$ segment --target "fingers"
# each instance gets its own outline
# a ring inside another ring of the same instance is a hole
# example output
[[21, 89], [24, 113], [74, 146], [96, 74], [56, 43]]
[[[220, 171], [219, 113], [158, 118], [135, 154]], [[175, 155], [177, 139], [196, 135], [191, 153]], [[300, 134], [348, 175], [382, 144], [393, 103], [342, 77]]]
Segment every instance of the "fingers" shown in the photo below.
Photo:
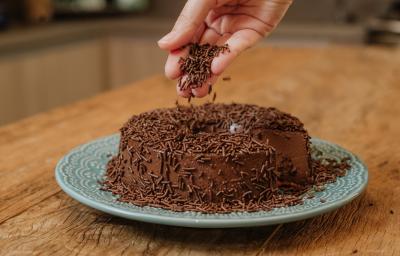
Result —
[[[183, 90], [181, 90], [181, 88], [179, 86], [180, 81], [179, 81], [176, 86], [176, 88], [178, 96], [185, 97], [183, 98], [188, 98], [192, 96], [192, 93], [190, 88]], [[187, 76], [186, 75], [181, 78], [183, 80], [180, 82], [184, 82], [186, 80]]]
[[204, 32], [200, 40], [200, 44], [204, 44], [208, 43], [210, 44], [214, 44], [220, 39], [221, 35], [215, 31], [215, 30], [211, 28], [207, 28]]
[[210, 86], [211, 86], [217, 82], [218, 77], [214, 75], [212, 75], [201, 87], [197, 88], [191, 90], [193, 95], [196, 97], [200, 98], [204, 97], [208, 95]]
[[189, 51], [189, 48], [183, 48], [185, 49], [180, 49], [170, 52], [167, 59], [165, 66], [165, 73], [166, 77], [172, 80], [176, 79], [181, 76], [180, 64], [179, 63], [180, 58], [187, 56]]
[[[210, 29], [206, 29], [201, 39], [200, 43], [204, 44], [206, 43], [219, 45], [223, 45], [231, 35], [231, 34], [227, 33], [223, 35], [218, 34], [214, 29], [208, 28]], [[210, 86], [211, 86], [217, 82], [218, 76], [214, 75], [212, 75], [202, 86], [194, 89], [192, 89], [192, 94], [196, 97], [200, 98], [204, 97], [208, 95]]]
[[255, 31], [249, 29], [245, 29], [234, 33], [226, 42], [228, 44], [230, 51], [225, 52], [221, 54], [213, 60], [211, 67], [212, 73], [216, 75], [220, 75], [233, 61], [241, 52], [254, 45], [258, 41], [263, 37]]
[[230, 33], [226, 33], [221, 36], [220, 37], [217, 41], [216, 44], [220, 46], [225, 45], [229, 39], [230, 37], [231, 39], [232, 34]]
[[165, 50], [173, 50], [181, 47], [186, 44], [190, 42], [196, 33], [197, 29], [203, 24], [206, 17], [209, 11], [215, 6], [216, 2], [215, 0], [189, 0], [185, 5], [174, 26], [171, 32], [158, 41], [159, 47]]
[[[188, 55], [189, 49], [189, 48], [185, 47], [187, 48], [179, 48], [170, 52], [167, 59], [165, 66], [165, 73], [166, 77], [172, 80], [177, 79], [181, 74], [179, 62], [180, 58], [182, 58]], [[203, 22], [203, 25], [199, 28], [194, 36], [193, 41], [191, 42], [196, 42], [200, 40], [200, 38], [204, 32], [205, 28], [205, 24]]]
[[[192, 96], [200, 98], [204, 97], [208, 95], [210, 86], [212, 86], [217, 81], [218, 77], [213, 75], [202, 85], [203, 86], [193, 89], [188, 88], [190, 89], [181, 90], [179, 86], [179, 81], [176, 86], [177, 94], [180, 96], [185, 98], [192, 97]], [[182, 78], [182, 82], [185, 81], [185, 80], [187, 76], [185, 74]]]
[[[171, 32], [158, 41], [159, 48], [170, 51], [165, 68], [165, 73], [168, 78], [173, 79], [177, 79], [182, 75], [180, 70], [179, 61], [180, 58], [186, 56], [188, 53], [188, 49], [180, 50], [176, 50], [189, 43], [190, 42], [196, 42], [201, 40], [213, 43], [218, 40], [218, 35], [212, 34], [211, 31], [207, 33], [204, 33], [205, 26], [204, 21], [210, 10], [215, 7], [222, 5], [230, 0], [204, 0], [200, 1], [196, 0], [188, 0], [173, 28]], [[209, 87], [208, 83], [214, 83], [217, 77], [211, 77], [205, 86], [195, 89], [180, 90], [178, 83], [177, 88], [177, 94], [183, 97], [188, 97], [192, 96], [203, 97], [208, 94]], [[205, 37], [200, 35], [205, 34]], [[185, 76], [181, 78], [184, 80]]]

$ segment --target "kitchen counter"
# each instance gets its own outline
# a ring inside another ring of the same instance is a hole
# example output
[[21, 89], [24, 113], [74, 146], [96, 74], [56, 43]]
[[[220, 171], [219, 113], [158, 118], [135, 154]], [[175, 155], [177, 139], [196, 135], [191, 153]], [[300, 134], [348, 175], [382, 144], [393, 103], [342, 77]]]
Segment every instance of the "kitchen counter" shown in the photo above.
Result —
[[279, 225], [240, 229], [196, 229], [172, 227], [137, 222], [111, 216], [85, 206], [68, 197], [57, 185], [54, 176], [56, 162], [73, 147], [99, 137], [114, 133], [131, 115], [156, 108], [173, 106], [176, 98], [174, 84], [161, 75], [20, 121], [0, 128], [0, 255], [35, 255], [39, 254], [64, 255], [157, 254], [168, 255], [185, 254], [208, 255], [218, 254], [237, 255], [349, 255], [400, 255], [400, 201], [397, 197], [400, 193], [400, 118], [400, 49], [352, 47], [327, 47], [315, 49], [287, 48], [260, 48], [245, 52], [225, 73], [233, 78], [228, 82], [220, 81], [216, 87], [218, 102], [238, 102], [274, 106], [298, 116], [305, 124], [311, 135], [337, 143], [360, 156], [369, 167], [370, 181], [365, 193], [345, 207], [312, 219]]

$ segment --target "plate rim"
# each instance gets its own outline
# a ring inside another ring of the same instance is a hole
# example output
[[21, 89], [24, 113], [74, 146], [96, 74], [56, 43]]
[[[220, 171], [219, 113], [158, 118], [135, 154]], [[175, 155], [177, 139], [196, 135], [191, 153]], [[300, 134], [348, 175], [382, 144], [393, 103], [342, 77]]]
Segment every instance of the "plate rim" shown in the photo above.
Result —
[[[239, 218], [225, 219], [215, 218], [211, 219], [199, 218], [195, 216], [191, 218], [179, 216], [172, 216], [158, 215], [154, 213], [146, 213], [119, 208], [102, 202], [98, 202], [88, 198], [80, 194], [70, 187], [61, 177], [61, 166], [66, 157], [76, 152], [81, 150], [84, 146], [108, 139], [120, 134], [115, 134], [95, 139], [82, 144], [75, 147], [66, 154], [61, 157], [55, 168], [55, 179], [62, 190], [68, 195], [79, 202], [85, 205], [105, 213], [136, 221], [161, 224], [165, 225], [200, 228], [227, 228], [242, 227], [261, 226], [286, 223], [310, 218], [335, 210], [349, 203], [362, 194], [365, 190], [369, 181], [369, 175], [367, 166], [359, 157], [348, 150], [334, 143], [314, 137], [311, 138], [311, 142], [315, 141], [332, 145], [352, 155], [354, 158], [362, 167], [365, 180], [355, 191], [341, 199], [335, 201], [322, 203], [317, 208], [307, 209], [301, 212], [292, 213], [288, 213], [272, 216], [256, 216], [249, 218]], [[170, 210], [162, 209], [169, 212], [176, 213]], [[145, 207], [159, 209], [155, 207], [145, 206]], [[216, 215], [214, 214], [204, 214], [207, 215]], [[225, 214], [217, 214], [222, 216]]]

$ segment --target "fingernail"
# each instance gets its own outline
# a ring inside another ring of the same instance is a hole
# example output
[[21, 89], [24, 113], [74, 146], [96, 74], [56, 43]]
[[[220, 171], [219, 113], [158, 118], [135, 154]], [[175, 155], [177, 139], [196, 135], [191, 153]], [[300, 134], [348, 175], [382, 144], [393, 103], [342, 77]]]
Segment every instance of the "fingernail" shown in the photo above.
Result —
[[166, 35], [159, 40], [158, 42], [161, 43], [165, 43], [169, 41], [174, 38], [175, 33], [176, 32], [172, 31]]

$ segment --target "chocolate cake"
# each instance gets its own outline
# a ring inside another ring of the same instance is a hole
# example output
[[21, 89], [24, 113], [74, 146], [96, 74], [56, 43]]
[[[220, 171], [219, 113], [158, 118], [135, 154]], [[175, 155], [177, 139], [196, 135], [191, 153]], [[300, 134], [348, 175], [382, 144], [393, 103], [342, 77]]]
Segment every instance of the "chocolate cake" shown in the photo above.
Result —
[[[274, 108], [266, 108], [253, 105], [233, 104], [209, 104], [188, 107], [180, 106], [168, 109], [160, 109], [133, 116], [121, 129], [121, 137], [118, 154], [109, 161], [103, 188], [119, 196], [119, 200], [142, 206], [146, 205], [180, 211], [221, 212], [266, 210], [279, 206], [301, 203], [300, 196], [310, 188], [318, 175], [314, 172], [322, 173], [326, 168], [311, 160], [309, 149], [309, 136], [299, 119]], [[326, 182], [337, 176], [325, 174], [317, 179]]]

